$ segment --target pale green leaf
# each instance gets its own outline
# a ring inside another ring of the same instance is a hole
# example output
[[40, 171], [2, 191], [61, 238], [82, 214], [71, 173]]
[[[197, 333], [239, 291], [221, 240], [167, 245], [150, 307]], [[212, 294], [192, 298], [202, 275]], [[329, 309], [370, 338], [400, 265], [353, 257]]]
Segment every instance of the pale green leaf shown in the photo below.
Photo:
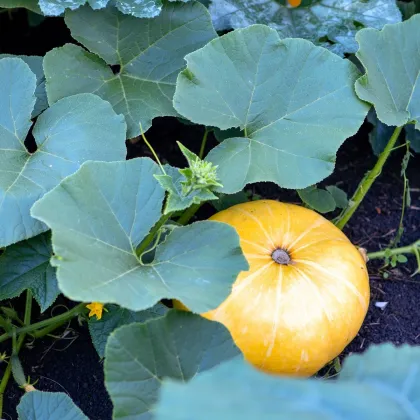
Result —
[[248, 266], [240, 248], [238, 235], [235, 229], [224, 223], [209, 221], [198, 222], [185, 227], [176, 227], [156, 249], [154, 261], [146, 264], [137, 257], [136, 249], [161, 216], [164, 193], [154, 175], [161, 172], [159, 166], [147, 158], [139, 158], [123, 162], [106, 163], [102, 162], [87, 162], [73, 175], [69, 177], [33, 206], [32, 214], [47, 224], [53, 231], [52, 244], [56, 257], [51, 263], [58, 267], [57, 274], [60, 290], [71, 299], [78, 301], [98, 301], [104, 303], [114, 303], [131, 310], [147, 309], [163, 298], [177, 298], [194, 311], [201, 312], [216, 308], [229, 294], [232, 284], [241, 270], [247, 270]]
[[420, 130], [420, 58], [418, 42], [420, 35], [420, 15], [414, 15], [411, 19], [398, 24], [387, 25], [380, 31], [373, 29], [360, 30], [356, 37], [360, 47], [356, 55], [366, 70], [366, 74], [358, 79], [356, 83], [356, 91], [360, 98], [374, 105], [379, 120], [390, 126], [402, 126], [411, 121], [416, 121], [416, 127]]
[[122, 326], [136, 322], [144, 322], [150, 319], [159, 317], [165, 314], [168, 308], [162, 304], [159, 303], [153, 307], [145, 310], [136, 312], [125, 309], [115, 305], [107, 305], [102, 317], [99, 321], [94, 317], [90, 318], [89, 323], [89, 329], [93, 344], [98, 353], [102, 359], [105, 355], [105, 348], [108, 338], [113, 331]]
[[363, 354], [349, 356], [344, 362], [344, 366], [337, 381], [329, 381], [314, 379], [281, 378], [266, 374], [253, 368], [241, 358], [236, 358], [199, 375], [186, 384], [169, 379], [164, 380], [161, 390], [159, 402], [155, 408], [155, 420], [187, 420], [192, 419], [209, 420], [218, 419], [241, 420], [288, 420], [292, 419], [307, 420], [346, 419], [368, 420], [377, 419], [417, 419], [420, 415], [420, 348], [405, 346], [397, 348], [390, 344], [385, 344], [380, 346], [373, 346]]
[[[95, 93], [111, 103], [116, 112], [125, 116], [128, 128], [126, 137], [131, 138], [140, 134], [140, 124], [145, 132], [151, 126], [153, 118], [161, 116], [177, 116], [172, 103], [177, 75], [185, 66], [184, 56], [201, 47], [217, 36], [212, 26], [210, 17], [206, 8], [199, 3], [191, 2], [185, 4], [178, 2], [165, 5], [160, 15], [153, 19], [140, 19], [125, 15], [113, 8], [96, 11], [87, 6], [66, 13], [65, 19], [73, 37], [85, 46], [91, 53], [76, 45], [69, 45], [50, 51], [43, 60], [47, 84], [47, 91], [49, 102], [54, 104], [60, 98], [82, 92]], [[109, 66], [120, 65], [120, 71], [115, 75]]]
[[[39, 6], [42, 12], [46, 16], [58, 16], [64, 13], [65, 10], [68, 9], [74, 10], [86, 3], [86, 0], [39, 0]], [[106, 5], [105, 1], [103, 5]]]
[[209, 10], [211, 14], [216, 30], [221, 30], [231, 28], [242, 28], [255, 24], [265, 24], [278, 31], [281, 38], [303, 38], [328, 48], [337, 54], [354, 53], [357, 49], [357, 44], [354, 38], [360, 27], [371, 27], [380, 29], [386, 24], [401, 22], [401, 13], [394, 0], [326, 0], [314, 1], [309, 5], [296, 8], [292, 8], [274, 0], [213, 0]]
[[60, 100], [40, 115], [32, 131], [37, 147], [36, 153], [29, 153], [24, 144], [26, 137], [31, 126], [30, 120], [35, 100], [35, 76], [20, 58], [3, 58], [0, 62], [0, 220], [4, 221], [0, 226], [0, 248], [32, 237], [48, 230], [44, 224], [32, 218], [29, 211], [32, 205], [48, 191], [57, 185], [62, 179], [76, 171], [85, 160], [99, 160], [108, 161], [125, 159], [126, 154], [125, 139], [126, 127], [122, 116], [116, 115], [109, 103], [92, 94], [82, 94]]
[[21, 399], [17, 409], [19, 420], [89, 420], [66, 393], [58, 392], [51, 393], [51, 392], [32, 391], [25, 394]]
[[180, 73], [174, 98], [174, 104], [179, 113], [193, 122], [210, 126], [215, 126], [223, 130], [235, 127], [245, 131], [247, 137], [238, 137], [225, 140], [210, 152], [205, 159], [218, 165], [218, 176], [223, 187], [221, 191], [231, 194], [240, 190], [247, 184], [262, 181], [272, 181], [283, 187], [301, 189], [320, 181], [333, 171], [336, 152], [345, 139], [357, 132], [370, 108], [355, 95], [353, 85], [360, 73], [353, 64], [320, 47], [316, 47], [308, 41], [300, 39], [279, 40], [277, 32], [263, 25], [255, 25], [249, 28], [236, 30], [211, 42], [201, 49], [186, 56], [187, 69]]
[[327, 186], [326, 189], [332, 196], [335, 202], [337, 208], [345, 209], [348, 205], [348, 198], [346, 192], [336, 186], [332, 185], [333, 186]]
[[325, 213], [333, 211], [336, 207], [336, 203], [331, 193], [323, 189], [320, 189], [315, 186], [311, 186], [304, 189], [297, 190], [298, 194], [304, 203], [306, 204], [311, 208], [321, 213]]
[[[159, 15], [165, 2], [164, 0], [115, 0], [113, 3], [122, 13], [134, 16], [140, 18], [152, 18]], [[110, 0], [38, 0], [43, 13], [47, 16], [58, 16], [65, 12], [66, 9], [74, 10], [88, 2], [93, 9], [104, 9], [108, 4]], [[188, 0], [176, 0], [178, 1], [187, 2]], [[175, 0], [168, 0], [171, 1], [177, 1]]]
[[[141, 324], [133, 324], [121, 328], [109, 337], [106, 349], [105, 368], [105, 378], [106, 386], [114, 405], [114, 420], [152, 419], [155, 404], [158, 398], [160, 387], [163, 379], [168, 377], [183, 382], [187, 381], [204, 371], [208, 370], [224, 361], [237, 357], [240, 352], [233, 342], [229, 332], [222, 324], [207, 320], [201, 316], [181, 311], [172, 310], [168, 312], [166, 316]], [[196, 414], [192, 418], [197, 419], [202, 417]]]
[[181, 211], [188, 208], [193, 204], [198, 204], [202, 202], [206, 202], [212, 200], [217, 200], [217, 196], [212, 193], [209, 189], [196, 189], [187, 194], [183, 194], [182, 189], [182, 182], [185, 182], [186, 178], [179, 172], [178, 168], [171, 167], [170, 165], [165, 165], [164, 168], [167, 175], [156, 175], [156, 178], [162, 187], [164, 189], [168, 192], [167, 201], [166, 201], [164, 213], [167, 214], [177, 211]]
[[49, 263], [52, 256], [50, 233], [44, 233], [28, 240], [17, 243], [8, 247], [0, 257], [0, 300], [10, 299], [18, 296], [26, 289], [30, 288], [43, 313], [54, 302], [59, 292], [55, 270]]
[[36, 76], [36, 88], [35, 92], [36, 100], [35, 106], [32, 112], [32, 118], [35, 118], [37, 116], [48, 107], [48, 102], [45, 87], [45, 79], [43, 70], [42, 65], [43, 58], [39, 56], [26, 56], [22, 55], [16, 56], [5, 54], [0, 54], [0, 59], [6, 57], [14, 57], [22, 59], [29, 66], [31, 70]]

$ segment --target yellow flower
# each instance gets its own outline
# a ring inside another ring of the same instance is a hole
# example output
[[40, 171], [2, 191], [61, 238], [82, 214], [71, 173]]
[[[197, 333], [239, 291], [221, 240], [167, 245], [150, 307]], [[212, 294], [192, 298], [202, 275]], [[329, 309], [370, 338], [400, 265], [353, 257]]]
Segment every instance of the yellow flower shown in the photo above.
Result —
[[93, 302], [85, 306], [89, 309], [90, 309], [89, 316], [90, 317], [96, 315], [97, 319], [99, 320], [101, 319], [103, 310], [106, 310], [103, 304], [98, 302]]

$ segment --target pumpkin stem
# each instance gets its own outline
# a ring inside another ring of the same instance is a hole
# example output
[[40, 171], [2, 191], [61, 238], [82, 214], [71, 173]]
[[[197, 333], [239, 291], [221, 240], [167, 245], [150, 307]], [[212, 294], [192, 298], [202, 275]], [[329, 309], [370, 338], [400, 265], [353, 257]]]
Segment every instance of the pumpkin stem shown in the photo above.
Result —
[[274, 250], [271, 256], [272, 258], [276, 263], [284, 265], [288, 265], [291, 261], [291, 259], [287, 251], [284, 250], [280, 248], [276, 248], [278, 249]]

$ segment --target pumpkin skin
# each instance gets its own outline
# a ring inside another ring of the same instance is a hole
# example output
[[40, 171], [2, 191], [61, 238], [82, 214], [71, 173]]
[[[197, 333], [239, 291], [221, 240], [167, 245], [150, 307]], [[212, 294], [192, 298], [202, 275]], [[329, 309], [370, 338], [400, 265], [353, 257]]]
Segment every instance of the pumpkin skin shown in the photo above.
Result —
[[[367, 313], [370, 296], [369, 279], [365, 261], [357, 249], [342, 232], [329, 221], [314, 211], [300, 206], [269, 200], [259, 200], [233, 206], [212, 216], [210, 220], [227, 223], [235, 228], [240, 238], [240, 244], [250, 266], [248, 271], [240, 273], [233, 285], [231, 293], [216, 309], [200, 314], [205, 318], [222, 323], [229, 331], [247, 361], [266, 373], [293, 376], [309, 376], [314, 374], [343, 351], [357, 334]], [[277, 249], [286, 250], [291, 260], [287, 266], [274, 261], [271, 254]], [[174, 307], [189, 310], [180, 302], [174, 301]]]

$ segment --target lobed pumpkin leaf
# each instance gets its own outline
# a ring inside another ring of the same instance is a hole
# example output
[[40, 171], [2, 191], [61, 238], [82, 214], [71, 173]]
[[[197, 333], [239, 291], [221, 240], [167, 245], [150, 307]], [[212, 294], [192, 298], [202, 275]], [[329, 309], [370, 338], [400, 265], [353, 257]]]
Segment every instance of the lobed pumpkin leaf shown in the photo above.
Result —
[[170, 379], [165, 379], [161, 388], [160, 399], [154, 411], [156, 420], [186, 420], [192, 418], [207, 420], [218, 418], [249, 420], [260, 418], [276, 420], [296, 418], [304, 420], [311, 419], [339, 418], [369, 420], [376, 418], [404, 419], [418, 417], [420, 413], [420, 382], [418, 374], [420, 367], [420, 348], [405, 346], [397, 348], [390, 344], [384, 344], [379, 346], [373, 346], [361, 355], [352, 355], [347, 358], [337, 381], [323, 381], [316, 379], [291, 379], [271, 376], [256, 370], [241, 358], [235, 358], [195, 377], [186, 384]]
[[32, 215], [44, 222], [53, 230], [52, 242], [55, 256], [51, 263], [57, 267], [57, 277], [61, 291], [71, 299], [79, 301], [97, 301], [105, 303], [115, 303], [125, 308], [136, 311], [147, 309], [163, 298], [177, 298], [193, 310], [201, 313], [216, 307], [228, 296], [233, 282], [241, 270], [246, 270], [248, 266], [239, 244], [239, 237], [235, 229], [224, 223], [209, 221], [198, 222], [186, 227], [174, 227], [162, 243], [158, 245], [152, 262], [146, 263], [136, 255], [136, 249], [160, 218], [164, 199], [164, 191], [154, 177], [160, 170], [157, 164], [146, 157], [122, 162], [107, 163], [101, 162], [87, 162], [73, 175], [63, 180], [54, 190], [47, 194], [32, 207]]
[[357, 132], [370, 107], [356, 97], [353, 85], [360, 74], [355, 65], [308, 41], [300, 39], [280, 40], [277, 32], [263, 25], [255, 25], [248, 28], [236, 30], [208, 43], [205, 47], [186, 56], [187, 68], [179, 74], [174, 99], [175, 109], [182, 115], [195, 123], [218, 127], [222, 130], [237, 127], [244, 131], [246, 137], [234, 137], [225, 140], [210, 152], [206, 159], [218, 166], [218, 176], [223, 187], [218, 190], [231, 194], [242, 189], [246, 184], [261, 181], [272, 181], [283, 187], [302, 189], [323, 179], [333, 171], [336, 152], [345, 139]]
[[280, 38], [303, 38], [325, 47], [340, 55], [347, 53], [353, 53], [357, 51], [357, 44], [354, 38], [359, 28], [368, 27], [380, 29], [386, 24], [401, 22], [401, 13], [394, 0], [371, 0], [367, 1], [361, 0], [357, 1], [351, 0], [323, 0], [308, 2], [297, 8], [293, 8], [276, 0], [212, 0], [209, 10], [216, 30], [243, 28], [255, 24], [265, 24], [278, 31]]
[[[119, 328], [110, 337], [106, 347], [105, 370], [105, 383], [114, 405], [113, 419], [117, 420], [142, 419], [154, 419], [154, 406], [157, 401], [163, 378], [171, 378], [181, 382], [185, 382], [224, 361], [234, 358], [239, 355], [239, 350], [235, 345], [228, 331], [222, 324], [209, 321], [198, 315], [182, 311], [171, 310], [163, 317], [152, 320], [142, 324], [133, 324]], [[188, 418], [202, 418], [195, 415]]]
[[76, 171], [84, 161], [97, 159], [107, 161], [124, 159], [126, 154], [125, 139], [125, 124], [122, 116], [118, 116], [107, 102], [92, 94], [82, 94], [62, 99], [40, 115], [32, 131], [37, 148], [35, 152], [29, 152], [25, 145], [25, 140], [31, 125], [31, 114], [35, 101], [34, 93], [36, 85], [35, 76], [20, 58], [2, 58], [0, 63], [0, 219], [7, 222], [0, 224], [0, 246], [6, 246], [35, 236], [47, 230], [47, 226], [31, 217], [29, 211], [34, 202], [55, 186], [65, 177]]
[[13, 57], [19, 58], [23, 60], [30, 68], [32, 72], [36, 75], [36, 91], [35, 89], [36, 102], [34, 108], [32, 112], [32, 118], [36, 117], [44, 111], [48, 106], [48, 102], [45, 87], [45, 79], [43, 70], [42, 65], [43, 57], [37, 56], [29, 56], [19, 55], [15, 56], [7, 54], [0, 54], [0, 58]]
[[107, 305], [102, 317], [99, 321], [94, 317], [89, 319], [89, 331], [95, 348], [102, 359], [105, 355], [105, 349], [107, 341], [112, 332], [121, 326], [138, 322], [144, 322], [148, 320], [162, 316], [167, 312], [168, 308], [162, 304], [159, 303], [153, 307], [143, 311], [134, 312], [120, 307], [117, 305]]
[[[153, 118], [161, 116], [177, 116], [172, 103], [176, 79], [180, 70], [185, 67], [184, 56], [189, 53], [203, 46], [217, 35], [212, 26], [210, 17], [206, 8], [197, 2], [166, 4], [160, 15], [153, 19], [139, 19], [122, 14], [115, 7], [96, 11], [87, 6], [74, 11], [66, 11], [65, 20], [74, 38], [91, 51], [90, 53], [78, 46], [70, 44], [55, 49], [46, 54], [44, 61], [48, 99], [50, 104], [64, 97], [83, 92], [95, 93], [112, 104], [116, 112], [124, 115], [127, 123], [127, 138], [133, 138], [141, 133], [140, 125], [145, 132], [150, 127]], [[120, 66], [115, 75], [110, 66]]]
[[[166, 0], [116, 0], [111, 3], [117, 7], [122, 13], [140, 18], [152, 18], [159, 15]], [[94, 9], [101, 9], [106, 8], [111, 1], [107, 0], [39, 0], [40, 9], [45, 16], [58, 16], [64, 13], [67, 9], [74, 10], [88, 3]], [[25, 5], [32, 6], [32, 2], [37, 4], [37, 0], [20, 0], [24, 6]], [[19, 0], [0, 0], [4, 2], [16, 2]], [[191, 0], [167, 0], [172, 2], [177, 1], [186, 2]]]
[[52, 305], [59, 293], [55, 270], [49, 263], [52, 253], [50, 233], [48, 232], [18, 243], [12, 245], [6, 248], [4, 252], [0, 257], [0, 301], [16, 297], [20, 295], [25, 289], [30, 289], [42, 312]]
[[355, 86], [358, 97], [374, 105], [378, 119], [389, 126], [402, 126], [412, 121], [416, 122], [416, 128], [420, 130], [420, 84], [419, 80], [420, 68], [420, 56], [418, 52], [418, 40], [420, 36], [420, 15], [416, 15], [401, 23], [386, 26], [380, 31], [373, 29], [364, 29], [357, 34], [356, 39], [360, 46], [356, 55], [366, 70], [366, 74], [358, 79]]
[[17, 409], [19, 420], [89, 420], [66, 393], [58, 392], [49, 392], [33, 391], [31, 392], [27, 392], [21, 399]]

